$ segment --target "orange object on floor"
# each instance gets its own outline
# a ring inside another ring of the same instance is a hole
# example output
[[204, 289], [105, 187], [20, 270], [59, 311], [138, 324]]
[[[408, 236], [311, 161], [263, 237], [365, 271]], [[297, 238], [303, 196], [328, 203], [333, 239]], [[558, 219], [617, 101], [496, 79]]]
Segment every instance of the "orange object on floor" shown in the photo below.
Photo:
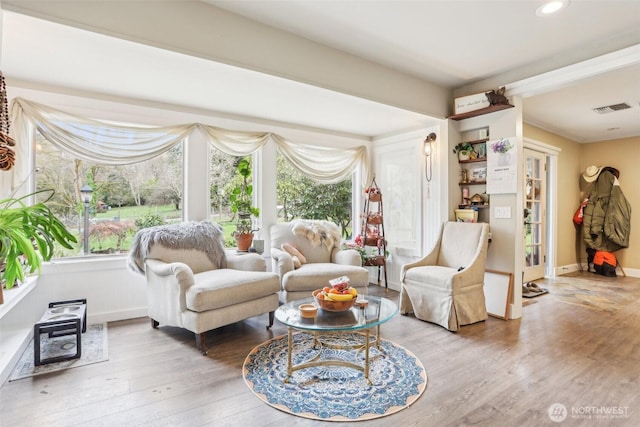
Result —
[[605, 261], [606, 262], [612, 266], [617, 266], [617, 260], [615, 256], [612, 252], [602, 251], [596, 251], [594, 256], [593, 263], [596, 265], [603, 265]]

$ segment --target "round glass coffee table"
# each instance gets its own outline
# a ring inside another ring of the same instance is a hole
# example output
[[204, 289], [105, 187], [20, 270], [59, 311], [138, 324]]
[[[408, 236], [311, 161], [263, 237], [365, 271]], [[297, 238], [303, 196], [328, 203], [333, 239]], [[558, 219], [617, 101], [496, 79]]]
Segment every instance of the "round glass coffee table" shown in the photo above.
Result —
[[[293, 301], [280, 306], [275, 313], [275, 319], [288, 326], [287, 376], [284, 382], [288, 381], [294, 371], [311, 367], [332, 365], [349, 367], [361, 370], [369, 384], [369, 350], [372, 345], [379, 348], [380, 338], [380, 325], [391, 319], [399, 311], [396, 303], [384, 297], [372, 296], [361, 297], [357, 299], [366, 299], [367, 303], [364, 307], [355, 306], [345, 312], [335, 312], [325, 311], [319, 308], [315, 317], [310, 318], [302, 317], [299, 307], [303, 304], [315, 304], [313, 296]], [[334, 349], [360, 351], [364, 351], [364, 364], [360, 365], [346, 360], [320, 360], [320, 354], [311, 360], [296, 365], [292, 364], [293, 334], [293, 329], [311, 333], [314, 337], [314, 346], [324, 347]], [[335, 345], [323, 340], [327, 334], [343, 334], [349, 337], [351, 332], [360, 332], [364, 337], [364, 342], [355, 342], [342, 345]], [[371, 331], [375, 327], [375, 336], [372, 340]]]

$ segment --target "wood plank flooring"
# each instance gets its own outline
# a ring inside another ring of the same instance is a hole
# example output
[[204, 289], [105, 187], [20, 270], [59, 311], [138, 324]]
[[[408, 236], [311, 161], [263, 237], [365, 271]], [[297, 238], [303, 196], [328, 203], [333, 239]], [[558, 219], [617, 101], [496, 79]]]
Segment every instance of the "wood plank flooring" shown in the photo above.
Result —
[[[640, 299], [612, 312], [569, 303], [554, 295], [553, 279], [537, 283], [549, 287], [550, 293], [525, 302], [523, 319], [507, 321], [491, 318], [484, 322], [467, 326], [455, 333], [408, 316], [397, 316], [382, 326], [383, 337], [404, 346], [420, 358], [428, 373], [428, 386], [423, 396], [411, 407], [391, 416], [358, 424], [370, 426], [493, 426], [593, 425], [640, 426]], [[272, 337], [287, 333], [285, 327], [277, 323], [271, 331], [266, 330], [267, 315], [263, 315], [210, 332], [207, 340], [211, 348], [206, 358], [197, 351], [193, 334], [179, 329], [164, 327], [154, 330], [146, 318], [109, 323], [109, 361], [4, 384], [0, 389], [0, 426], [320, 426], [328, 423], [292, 416], [271, 407], [256, 398], [244, 383], [241, 371], [244, 358], [254, 346]], [[607, 279], [588, 273], [574, 273], [577, 277], [595, 280], [608, 280], [622, 292], [638, 292], [640, 280], [626, 277]], [[571, 411], [609, 410], [614, 407], [626, 411], [621, 417], [577, 418]], [[566, 420], [558, 425], [550, 420], [547, 409], [554, 403], [562, 403], [569, 412]], [[371, 293], [386, 295], [383, 289], [373, 286]], [[397, 301], [398, 293], [390, 290], [386, 296]]]

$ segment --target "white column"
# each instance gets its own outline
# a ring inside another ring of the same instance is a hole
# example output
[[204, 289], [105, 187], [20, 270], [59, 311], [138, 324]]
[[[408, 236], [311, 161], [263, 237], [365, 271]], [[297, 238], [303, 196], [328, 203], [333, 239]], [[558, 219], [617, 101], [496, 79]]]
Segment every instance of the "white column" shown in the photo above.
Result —
[[209, 219], [210, 215], [209, 172], [209, 168], [210, 154], [208, 141], [199, 130], [194, 132], [190, 135], [185, 143], [184, 150], [184, 167], [183, 178], [184, 182], [183, 199], [183, 218], [187, 221], [199, 221]]
[[[256, 175], [255, 177], [258, 183], [257, 203], [261, 210], [260, 221], [259, 219], [260, 228], [259, 237], [265, 241], [265, 251], [263, 256], [270, 257], [270, 241], [269, 230], [272, 225], [277, 223], [277, 153], [276, 145], [272, 140], [259, 151], [258, 157], [257, 168], [254, 168]], [[269, 270], [270, 263], [266, 262]]]

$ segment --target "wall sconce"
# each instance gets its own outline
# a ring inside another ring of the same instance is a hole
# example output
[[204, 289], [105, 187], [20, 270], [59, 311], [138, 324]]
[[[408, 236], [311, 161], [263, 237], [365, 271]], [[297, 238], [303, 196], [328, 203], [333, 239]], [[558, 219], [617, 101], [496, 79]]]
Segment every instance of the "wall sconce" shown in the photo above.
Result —
[[427, 182], [430, 182], [432, 177], [432, 159], [431, 155], [433, 151], [432, 144], [436, 142], [437, 136], [436, 134], [432, 132], [425, 138], [423, 145], [423, 150], [425, 157], [425, 174]]

